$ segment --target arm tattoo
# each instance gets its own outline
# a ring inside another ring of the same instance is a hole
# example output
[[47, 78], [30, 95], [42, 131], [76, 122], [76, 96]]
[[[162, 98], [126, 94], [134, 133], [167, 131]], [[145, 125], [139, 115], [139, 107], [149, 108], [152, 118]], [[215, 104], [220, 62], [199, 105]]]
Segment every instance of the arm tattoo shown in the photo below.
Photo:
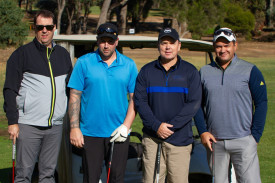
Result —
[[80, 107], [80, 103], [82, 91], [74, 90], [76, 89], [71, 89], [70, 92], [69, 107], [68, 111], [70, 120], [70, 127], [73, 128], [79, 128], [79, 123]]

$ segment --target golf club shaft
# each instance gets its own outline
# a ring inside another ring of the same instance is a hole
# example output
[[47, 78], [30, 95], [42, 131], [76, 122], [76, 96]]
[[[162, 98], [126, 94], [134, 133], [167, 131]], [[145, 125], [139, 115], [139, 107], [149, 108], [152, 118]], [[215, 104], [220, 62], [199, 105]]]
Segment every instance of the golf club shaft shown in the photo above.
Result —
[[215, 144], [216, 143], [212, 142], [212, 183], [215, 183]]
[[161, 143], [158, 143], [157, 158], [157, 165], [156, 172], [157, 170], [156, 177], [156, 182], [159, 183], [159, 176], [160, 166], [160, 162], [161, 148]]
[[114, 140], [111, 144], [111, 149], [109, 159], [108, 175], [107, 178], [107, 183], [109, 183], [109, 179], [110, 175], [111, 165], [113, 153], [114, 145]]
[[15, 157], [16, 147], [15, 143], [13, 143], [12, 150], [12, 160], [13, 164], [12, 175], [12, 183], [14, 183], [15, 169]]

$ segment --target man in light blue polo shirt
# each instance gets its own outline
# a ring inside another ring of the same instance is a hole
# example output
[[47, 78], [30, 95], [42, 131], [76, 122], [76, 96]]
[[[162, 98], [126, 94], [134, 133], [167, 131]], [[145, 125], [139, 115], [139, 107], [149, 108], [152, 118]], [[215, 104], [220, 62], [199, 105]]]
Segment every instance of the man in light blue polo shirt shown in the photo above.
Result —
[[[133, 98], [136, 77], [138, 72], [135, 64], [133, 60], [119, 53], [116, 49], [118, 41], [117, 27], [110, 23], [106, 23], [99, 26], [97, 33], [97, 42], [98, 48], [95, 52], [89, 53], [79, 58], [75, 66], [68, 85], [71, 89], [70, 93], [69, 108], [70, 125], [71, 127], [70, 136], [71, 144], [79, 148], [83, 148], [83, 160], [84, 182], [94, 183], [98, 183], [100, 178], [103, 159], [107, 164], [110, 150], [110, 141], [115, 142], [112, 161], [112, 167], [109, 182], [123, 182], [124, 175], [128, 153], [129, 140], [128, 133], [136, 114], [134, 109]], [[129, 101], [127, 96], [129, 93]]]

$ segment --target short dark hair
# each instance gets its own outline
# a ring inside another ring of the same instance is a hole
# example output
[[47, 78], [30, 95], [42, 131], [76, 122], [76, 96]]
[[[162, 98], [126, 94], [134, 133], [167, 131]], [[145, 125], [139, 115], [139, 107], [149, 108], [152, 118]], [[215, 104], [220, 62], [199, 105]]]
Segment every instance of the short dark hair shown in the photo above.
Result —
[[52, 11], [46, 10], [41, 10], [37, 12], [34, 18], [34, 25], [36, 25], [36, 23], [38, 16], [41, 16], [45, 18], [52, 18], [54, 26], [55, 24], [56, 26], [56, 19], [54, 13], [50, 12]]

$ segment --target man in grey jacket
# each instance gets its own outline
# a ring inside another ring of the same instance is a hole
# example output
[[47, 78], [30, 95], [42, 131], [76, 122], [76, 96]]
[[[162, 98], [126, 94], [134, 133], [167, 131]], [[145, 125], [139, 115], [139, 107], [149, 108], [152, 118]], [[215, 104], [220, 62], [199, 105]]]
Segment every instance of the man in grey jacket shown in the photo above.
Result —
[[71, 60], [69, 54], [64, 48], [57, 45], [53, 42], [53, 36], [56, 26], [54, 14], [46, 10], [40, 10], [34, 18], [35, 32], [35, 37], [33, 41], [19, 48], [12, 54], [7, 62], [6, 79], [3, 91], [4, 97], [4, 108], [8, 121], [8, 130], [10, 137], [17, 146], [16, 163], [16, 173], [15, 182], [31, 182], [32, 172], [38, 159], [39, 179], [39, 183], [48, 183], [55, 182], [54, 175], [62, 137], [62, 125], [67, 106], [66, 83], [72, 69]]
[[[200, 72], [203, 91], [202, 103], [202, 107], [195, 117], [196, 124], [203, 143], [208, 150], [210, 168], [214, 167], [215, 181], [219, 183], [228, 182], [228, 172], [229, 162], [231, 161], [235, 170], [237, 182], [261, 183], [260, 175], [259, 162], [257, 152], [257, 145], [262, 135], [265, 123], [267, 110], [267, 94], [265, 81], [259, 69], [254, 65], [238, 58], [236, 54], [237, 46], [236, 37], [230, 28], [222, 28], [214, 32], [213, 44], [216, 55], [216, 62], [213, 62], [201, 68]], [[207, 122], [205, 127], [204, 118]]]

